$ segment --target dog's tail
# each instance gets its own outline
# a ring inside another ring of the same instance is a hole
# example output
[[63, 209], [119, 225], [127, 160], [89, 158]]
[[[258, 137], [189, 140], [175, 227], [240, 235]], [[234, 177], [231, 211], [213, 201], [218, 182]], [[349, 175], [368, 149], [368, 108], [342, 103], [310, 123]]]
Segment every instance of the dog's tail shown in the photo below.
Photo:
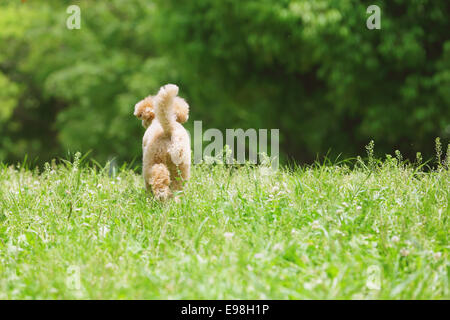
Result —
[[176, 120], [176, 116], [174, 108], [174, 98], [178, 95], [179, 87], [173, 84], [167, 84], [160, 89], [156, 97], [155, 106], [155, 114], [156, 118], [160, 123], [164, 131], [169, 134], [173, 131]]

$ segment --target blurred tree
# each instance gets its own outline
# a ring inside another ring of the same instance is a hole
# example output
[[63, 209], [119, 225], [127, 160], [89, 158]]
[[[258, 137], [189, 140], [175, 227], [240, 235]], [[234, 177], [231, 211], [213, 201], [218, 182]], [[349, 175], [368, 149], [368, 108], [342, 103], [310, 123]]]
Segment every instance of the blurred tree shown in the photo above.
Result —
[[331, 148], [333, 154], [343, 153], [345, 157], [360, 154], [368, 140], [375, 139], [377, 152], [390, 152], [397, 148], [410, 157], [420, 150], [427, 157], [432, 155], [434, 137], [450, 138], [450, 48], [448, 16], [450, 3], [446, 0], [376, 1], [381, 8], [381, 30], [367, 30], [366, 25], [368, 1], [354, 0], [247, 0], [207, 0], [189, 1], [181, 0], [79, 1], [82, 22], [80, 30], [68, 30], [66, 8], [74, 1], [42, 2], [5, 0], [0, 5], [0, 160], [22, 160], [25, 154], [45, 160], [70, 150], [93, 151], [93, 156], [101, 162], [116, 155], [121, 161], [140, 157], [142, 129], [132, 114], [134, 103], [150, 93], [154, 93], [162, 83], [177, 82], [192, 106], [190, 120], [204, 120], [204, 128], [280, 128], [282, 151], [298, 160], [310, 161], [318, 154], [323, 155]]
[[159, 13], [156, 17], [155, 37], [170, 57], [192, 99], [194, 117], [204, 119], [211, 127], [269, 127], [281, 129], [283, 150], [297, 159], [311, 161], [317, 153], [324, 155], [331, 147], [333, 154], [343, 153], [347, 157], [359, 153], [371, 138], [376, 141], [378, 151], [391, 152], [397, 147], [412, 157], [418, 149], [432, 155], [432, 142], [435, 136], [450, 138], [450, 108], [449, 21], [450, 3], [446, 1], [416, 0], [377, 1], [382, 10], [380, 30], [367, 30], [366, 25], [368, 1], [350, 0], [278, 0], [221, 1], [207, 0], [192, 1], [158, 0]]
[[[171, 70], [166, 67], [166, 59], [155, 56], [154, 44], [150, 36], [151, 28], [149, 19], [156, 8], [146, 0], [125, 1], [116, 0], [102, 2], [80, 1], [82, 24], [81, 30], [70, 30], [66, 29], [67, 7], [72, 1], [21, 4], [16, 1], [7, 1], [0, 5], [0, 71], [1, 97], [8, 96], [0, 102], [0, 115], [8, 116], [8, 122], [0, 128], [0, 146], [3, 151], [0, 157], [12, 161], [23, 159], [27, 152], [32, 159], [37, 156], [42, 160], [48, 160], [67, 151], [93, 151], [92, 155], [101, 162], [113, 157], [128, 161], [139, 157], [143, 129], [133, 115], [134, 103], [158, 89], [162, 81], [176, 81]], [[19, 87], [23, 89], [20, 97], [18, 91]]]

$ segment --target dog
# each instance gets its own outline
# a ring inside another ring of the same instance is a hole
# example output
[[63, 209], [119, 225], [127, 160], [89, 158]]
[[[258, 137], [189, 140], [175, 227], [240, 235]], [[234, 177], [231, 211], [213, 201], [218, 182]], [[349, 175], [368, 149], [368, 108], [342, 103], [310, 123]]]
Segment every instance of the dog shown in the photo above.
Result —
[[172, 197], [174, 192], [181, 191], [185, 182], [190, 178], [191, 151], [190, 144], [190, 139], [187, 131], [181, 124], [188, 120], [189, 106], [186, 101], [178, 96], [179, 88], [173, 84], [168, 84], [160, 88], [157, 96], [149, 96], [135, 105], [134, 114], [138, 119], [142, 120], [142, 124], [146, 131], [143, 138], [143, 175], [146, 189], [152, 192], [156, 199], [163, 201]]

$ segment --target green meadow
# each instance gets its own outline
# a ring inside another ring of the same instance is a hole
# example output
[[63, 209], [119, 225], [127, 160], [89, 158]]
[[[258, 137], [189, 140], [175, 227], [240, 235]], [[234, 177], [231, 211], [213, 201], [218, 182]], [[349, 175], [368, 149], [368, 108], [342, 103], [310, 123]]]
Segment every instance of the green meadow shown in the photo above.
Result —
[[389, 156], [382, 161], [373, 159], [334, 163], [324, 162], [309, 166], [280, 167], [277, 171], [265, 166], [234, 166], [203, 164], [193, 166], [193, 178], [187, 183], [179, 202], [158, 203], [144, 190], [142, 178], [136, 171], [124, 166], [116, 171], [78, 158], [32, 170], [23, 165], [0, 167], [0, 299], [336, 299], [449, 299], [448, 229], [449, 225], [450, 172], [444, 165], [431, 169], [419, 164], [406, 164], [397, 153], [397, 158]]

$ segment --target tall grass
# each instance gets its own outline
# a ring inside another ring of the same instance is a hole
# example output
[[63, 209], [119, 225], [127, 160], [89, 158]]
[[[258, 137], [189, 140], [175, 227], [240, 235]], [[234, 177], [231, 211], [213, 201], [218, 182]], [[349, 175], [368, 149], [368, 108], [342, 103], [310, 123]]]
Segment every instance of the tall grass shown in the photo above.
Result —
[[180, 298], [279, 299], [363, 299], [449, 299], [448, 250], [450, 179], [448, 164], [424, 171], [427, 163], [408, 164], [399, 154], [380, 160], [373, 157], [373, 145], [368, 145], [368, 159], [349, 163], [344, 160], [337, 164], [326, 161], [310, 166], [295, 166], [274, 171], [265, 166], [229, 166], [205, 164], [194, 166], [192, 178], [186, 186], [180, 202], [158, 203], [144, 191], [142, 178], [129, 167], [123, 167], [116, 171], [93, 164], [77, 155], [72, 161], [48, 164], [40, 170], [23, 165], [13, 166], [0, 165], [0, 298], [50, 299], [58, 298], [129, 299], [133, 298], [154, 299]]

